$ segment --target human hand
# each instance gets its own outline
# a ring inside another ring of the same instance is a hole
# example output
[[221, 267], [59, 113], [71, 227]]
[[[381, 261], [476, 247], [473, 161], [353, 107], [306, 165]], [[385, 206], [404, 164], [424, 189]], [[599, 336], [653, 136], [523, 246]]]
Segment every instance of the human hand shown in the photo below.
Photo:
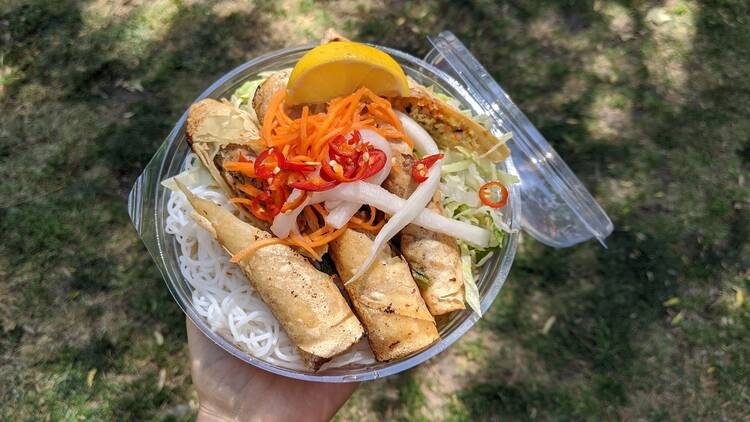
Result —
[[200, 404], [198, 421], [255, 420], [306, 420], [320, 421], [330, 419], [352, 394], [357, 385], [353, 383], [320, 383], [301, 381], [270, 373], [239, 360], [222, 349], [205, 336], [193, 323], [190, 319], [186, 317], [186, 322], [193, 383], [198, 393]]

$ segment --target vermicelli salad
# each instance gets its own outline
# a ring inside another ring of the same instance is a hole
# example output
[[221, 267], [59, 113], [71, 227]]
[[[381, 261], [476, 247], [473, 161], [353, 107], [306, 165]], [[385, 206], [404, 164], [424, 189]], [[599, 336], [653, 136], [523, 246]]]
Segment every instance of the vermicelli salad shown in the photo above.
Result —
[[476, 278], [483, 265], [503, 246], [509, 185], [519, 180], [497, 168], [508, 155], [509, 134], [497, 137], [469, 113], [458, 109], [454, 100], [408, 79], [396, 61], [382, 51], [335, 36], [306, 53], [293, 68], [264, 73], [240, 86], [229, 100], [201, 100], [190, 107], [186, 135], [194, 153], [188, 157], [183, 173], [162, 183], [171, 190], [166, 231], [174, 236], [180, 251], [180, 271], [192, 288], [192, 303], [211, 329], [250, 354], [274, 364], [295, 369], [364, 365], [407, 358], [440, 340], [436, 317], [470, 309], [481, 314]]
[[[250, 285], [236, 264], [231, 263], [227, 254], [209, 232], [201, 228], [190, 215], [192, 208], [183, 193], [173, 190], [168, 202], [168, 216], [166, 222], [166, 232], [174, 236], [180, 251], [179, 260], [181, 272], [192, 288], [192, 302], [197, 313], [205, 319], [211, 329], [226, 338], [232, 340], [235, 345], [255, 356], [271, 363], [295, 369], [302, 369], [304, 366], [294, 346], [268, 307]], [[209, 199], [229, 209], [236, 209], [216, 184], [194, 154], [189, 154], [180, 177], [196, 195]], [[374, 362], [374, 357], [364, 341], [345, 354], [338, 356], [326, 365], [333, 367], [355, 364], [365, 365]], [[167, 187], [176, 188], [172, 183], [166, 182]]]

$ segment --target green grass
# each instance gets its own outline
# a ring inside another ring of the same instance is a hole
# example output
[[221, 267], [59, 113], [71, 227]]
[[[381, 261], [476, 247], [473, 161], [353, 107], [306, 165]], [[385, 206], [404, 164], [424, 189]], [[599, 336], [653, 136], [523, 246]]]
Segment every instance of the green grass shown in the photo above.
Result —
[[[181, 2], [9, 1], [0, 4], [0, 128], [0, 355], [0, 420], [190, 419], [197, 401], [190, 383], [183, 317], [129, 223], [125, 197], [135, 178], [188, 105], [208, 84], [233, 67], [261, 53], [302, 42], [333, 24], [355, 38], [423, 55], [429, 50], [424, 36], [449, 28], [465, 42], [545, 135], [608, 212], [616, 227], [604, 249], [593, 242], [558, 251], [524, 238], [508, 282], [493, 307], [466, 340], [413, 371], [363, 385], [337, 416], [340, 420], [419, 419], [471, 420], [742, 419], [749, 405], [750, 305], [737, 302], [737, 290], [750, 296], [750, 81], [750, 10], [745, 1], [695, 2], [564, 1], [496, 2], [359, 2], [285, 1], [278, 5]], [[155, 330], [165, 337], [162, 346], [155, 341]], [[86, 376], [97, 369], [90, 387]]]

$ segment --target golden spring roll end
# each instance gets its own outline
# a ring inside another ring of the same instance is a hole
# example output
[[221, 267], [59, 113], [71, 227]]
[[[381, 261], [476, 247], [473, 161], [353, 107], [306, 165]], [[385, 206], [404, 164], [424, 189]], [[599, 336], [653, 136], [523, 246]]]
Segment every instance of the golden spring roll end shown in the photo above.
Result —
[[[387, 361], [402, 358], [433, 344], [439, 337], [434, 319], [428, 310], [411, 275], [408, 265], [400, 257], [392, 256], [390, 247], [386, 247], [378, 256], [371, 268], [358, 280], [348, 283], [345, 287], [360, 318], [368, 331], [368, 341], [378, 361]], [[374, 243], [367, 235], [353, 230], [347, 230], [344, 234], [332, 242], [330, 250], [333, 260], [342, 279], [347, 280], [356, 272]]]
[[[243, 272], [285, 330], [294, 344], [300, 349], [307, 364], [315, 369], [331, 358], [345, 351], [364, 335], [363, 328], [330, 277], [314, 268], [306, 259], [286, 245], [272, 245], [259, 249], [238, 263]], [[271, 237], [271, 235], [240, 220], [229, 211], [213, 203], [186, 192], [195, 210], [212, 225], [219, 243], [231, 254], [237, 253], [256, 240]]]

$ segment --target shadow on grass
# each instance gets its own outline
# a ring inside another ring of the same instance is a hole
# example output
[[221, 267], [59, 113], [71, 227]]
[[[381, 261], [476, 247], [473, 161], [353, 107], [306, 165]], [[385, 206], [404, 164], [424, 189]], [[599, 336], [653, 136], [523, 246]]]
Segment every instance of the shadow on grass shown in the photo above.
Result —
[[[164, 403], [185, 398], [189, 383], [157, 389], [158, 366], [132, 367], [136, 360], [172, 365], [168, 358], [184, 347], [184, 316], [170, 296], [144, 248], [140, 244], [126, 214], [126, 196], [130, 186], [184, 109], [212, 80], [246, 60], [247, 54], [281, 47], [267, 42], [268, 16], [276, 11], [266, 2], [246, 12], [215, 13], [210, 5], [184, 5], [173, 2], [155, 2], [98, 24], [91, 22], [90, 9], [101, 18], [110, 6], [81, 1], [31, 2], [0, 5], [1, 57], [14, 76], [3, 79], [0, 145], [0, 193], [0, 232], [4, 233], [0, 249], [4, 287], [17, 293], [2, 299], [12, 314], [1, 321], [11, 334], [0, 339], [0, 349], [9, 352], [0, 361], [0, 371], [12, 378], [0, 391], [10, 418], [34, 415], [29, 404], [43, 399], [50, 414], [69, 415], [55, 405], [74, 395], [83, 401], [98, 397], [103, 405], [98, 417], [153, 418]], [[52, 368], [31, 358], [7, 360], [22, 343], [32, 356], [55, 356], [53, 365], [67, 380], [36, 391], [32, 381]], [[123, 370], [133, 376], [89, 390], [83, 379], [90, 368], [97, 368], [99, 378]], [[152, 330], [162, 329], [168, 346], [152, 350]], [[37, 342], [40, 330], [61, 339], [51, 345]], [[157, 35], [142, 39], [132, 35], [150, 31]], [[79, 339], [82, 326], [91, 331]], [[74, 309], [81, 307], [89, 310], [78, 314]], [[81, 320], [65, 320], [73, 315]]]
[[[684, 103], [671, 101], [653, 72], [653, 58], [640, 40], [655, 40], [646, 12], [662, 2], [643, 5], [627, 2], [611, 2], [626, 10], [638, 39], [622, 41], [608, 26], [608, 18], [589, 1], [505, 3], [475, 1], [458, 4], [453, 2], [408, 6], [395, 1], [367, 16], [359, 38], [402, 48], [421, 57], [426, 53], [425, 35], [452, 29], [485, 65], [521, 108], [527, 110], [535, 123], [608, 210], [616, 228], [604, 249], [590, 243], [564, 251], [526, 243], [518, 257], [504, 294], [510, 296], [480, 324], [520, 343], [533, 358], [529, 365], [542, 364], [544, 373], [504, 383], [502, 361], [484, 368], [484, 375], [457, 396], [461, 405], [456, 412], [473, 420], [507, 416], [586, 417], [616, 416], [639, 390], [636, 375], [642, 373], [648, 357], [642, 355], [645, 331], [670, 329], [670, 315], [662, 303], [688, 289], [706, 290], [725, 273], [744, 272], [748, 267], [748, 208], [738, 176], [747, 169], [748, 136], [739, 127], [729, 131], [725, 126], [741, 120], [749, 105], [746, 88], [721, 86], [711, 68], [720, 68], [732, 53], [716, 49], [724, 42], [739, 50], [750, 34], [749, 30], [728, 24], [726, 16], [740, 16], [746, 7], [737, 2], [702, 6], [695, 19], [696, 33], [689, 51]], [[624, 130], [605, 138], [583, 124], [603, 92], [617, 92], [631, 107], [625, 117], [629, 122]], [[607, 47], [627, 52], [626, 65], [633, 70], [609, 81], [591, 72], [590, 53], [607, 52]], [[537, 308], [535, 292], [544, 296], [546, 309], [557, 318], [549, 333], [543, 335], [534, 319]], [[610, 180], [640, 183], [623, 201]], [[553, 99], [570, 83], [578, 81], [585, 87], [561, 102]], [[705, 135], [722, 131], [728, 132], [716, 150], [711, 151]], [[739, 356], [746, 349], [736, 344], [732, 355]], [[710, 107], [723, 112], [705, 113]], [[674, 13], [686, 13], [673, 6]], [[590, 45], [582, 51], [579, 43]]]
[[[719, 402], [742, 399], [741, 385], [747, 377], [747, 315], [734, 318], [735, 326], [719, 325], [726, 315], [712, 292], [728, 279], [740, 287], [748, 266], [748, 206], [742, 176], [750, 171], [747, 85], [731, 83], [749, 71], [737, 53], [750, 44], [747, 6], [738, 1], [701, 5], [688, 53], [683, 102], [668, 101], [663, 83], [654, 77], [652, 46], [656, 39], [646, 10], [664, 3], [570, 1], [478, 2], [387, 2], [360, 13], [347, 30], [356, 38], [398, 48], [423, 57], [427, 50], [424, 36], [450, 28], [466, 43], [537, 125], [610, 213], [616, 228], [605, 251], [593, 243], [558, 251], [527, 241], [518, 256], [511, 278], [494, 309], [479, 326], [522, 346], [522, 375], [515, 376], [496, 350], [488, 350], [490, 364], [457, 395], [456, 418], [476, 419], [540, 417], [578, 419], [616, 416], [642, 394], [668, 389], [657, 378], [676, 378], [670, 368], [654, 368], [643, 353], [649, 331], [677, 340], [670, 350], [678, 356], [702, 347], [717, 371]], [[126, 191], [184, 109], [210, 82], [254, 54], [279, 48], [266, 31], [279, 10], [266, 1], [246, 12], [215, 13], [211, 3], [150, 2], [139, 11], [96, 24], [88, 13], [100, 3], [79, 1], [9, 3], [0, 4], [0, 66], [2, 81], [0, 127], [0, 274], [3, 278], [0, 315], [5, 334], [0, 340], [0, 371], [9, 382], [0, 391], [7, 412], [19, 417], [46, 410], [65, 411], [50, 404], [72, 396], [81, 408], [92, 396], [109, 405], [98, 415], [137, 419], [154, 418], [162, 406], [186, 396], [186, 384], [157, 389], [158, 365], [167, 366], [184, 345], [182, 316], [132, 229], [125, 211]], [[377, 412], [418, 417], [425, 402], [413, 371], [386, 381], [398, 391], [398, 398], [374, 399]], [[703, 291], [684, 337], [670, 325], [674, 312], [661, 306], [665, 300], [688, 291]], [[69, 381], [36, 390], [36, 380], [51, 373], [28, 356], [59, 354], [56, 368], [70, 376]], [[620, 7], [632, 22], [631, 39], [620, 39], [601, 7]], [[85, 371], [93, 367], [116, 381], [85, 387]], [[592, 59], [614, 55], [614, 77], [609, 77]], [[537, 315], [557, 317], [547, 334], [541, 334]], [[164, 331], [165, 348], [151, 346], [151, 330]], [[67, 309], [86, 306], [80, 320], [67, 320]], [[79, 338], [75, 326], [91, 327], [89, 336]], [[653, 417], [669, 416], [673, 409], [653, 409]], [[685, 356], [669, 363], [673, 367], [689, 366]], [[50, 345], [40, 340], [45, 334], [62, 340]], [[642, 380], [636, 377], [650, 370], [662, 372]], [[132, 378], [116, 379], [116, 371], [127, 372]], [[32, 351], [18, 359], [21, 345]]]

